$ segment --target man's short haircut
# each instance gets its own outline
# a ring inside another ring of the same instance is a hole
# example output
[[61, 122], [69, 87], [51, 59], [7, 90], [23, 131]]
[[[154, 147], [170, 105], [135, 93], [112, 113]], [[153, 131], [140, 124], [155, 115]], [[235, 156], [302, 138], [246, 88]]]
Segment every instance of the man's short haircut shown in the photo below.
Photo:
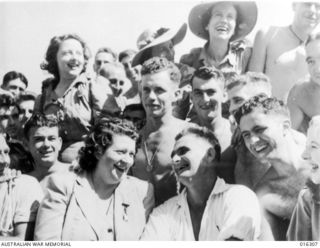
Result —
[[272, 86], [271, 85], [269, 77], [264, 74], [265, 73], [257, 72], [247, 72], [247, 73], [240, 75], [236, 75], [229, 79], [227, 84], [226, 86], [227, 92], [235, 87], [240, 86], [250, 85], [258, 87], [264, 87], [269, 95], [271, 95]]
[[217, 138], [213, 132], [207, 128], [205, 127], [201, 127], [195, 124], [192, 124], [191, 126], [184, 129], [175, 137], [175, 141], [177, 141], [183, 137], [184, 136], [191, 134], [201, 138], [205, 140], [211, 144], [215, 151], [215, 159], [218, 161], [220, 161], [221, 153], [221, 147], [219, 142]]
[[48, 115], [45, 115], [40, 113], [36, 113], [31, 116], [31, 117], [26, 123], [24, 127], [24, 135], [27, 140], [29, 140], [29, 133], [32, 128], [37, 127], [35, 128], [44, 127], [57, 127], [59, 131], [59, 121], [58, 117], [52, 114]]
[[14, 97], [13, 99], [10, 95], [6, 94], [0, 94], [0, 107], [6, 107], [8, 108], [15, 105], [15, 102]]
[[18, 79], [20, 79], [26, 86], [27, 89], [28, 85], [28, 81], [26, 77], [22, 73], [15, 71], [10, 71], [8, 72], [4, 75], [2, 84], [2, 88], [7, 87], [8, 83], [13, 80]]
[[123, 70], [123, 71], [125, 75], [125, 69], [123, 65], [119, 62], [115, 62], [117, 61], [113, 62], [112, 62], [105, 64], [99, 69], [98, 74], [99, 75], [100, 75], [108, 79], [110, 75], [109, 74], [109, 70], [114, 68], [118, 68], [122, 70]]
[[141, 75], [143, 76], [149, 74], [153, 74], [164, 71], [168, 71], [171, 80], [176, 83], [180, 85], [181, 75], [181, 74], [178, 68], [173, 62], [169, 61], [165, 58], [161, 57], [154, 57], [150, 59], [149, 59], [143, 63], [141, 71]]
[[111, 48], [107, 47], [101, 47], [103, 48], [99, 48], [97, 51], [95, 56], [97, 56], [97, 54], [102, 53], [106, 53], [111, 54], [115, 62], [116, 60], [117, 62], [117, 56], [116, 52], [114, 52]]
[[120, 63], [122, 59], [129, 56], [134, 56], [137, 52], [135, 50], [131, 49], [126, 49], [128, 50], [125, 50], [119, 53], [119, 61]]
[[222, 88], [226, 87], [225, 86], [225, 79], [222, 71], [215, 69], [211, 67], [204, 66], [199, 68], [193, 73], [191, 80], [191, 85], [193, 89], [193, 82], [194, 78], [199, 78], [203, 80], [207, 80], [214, 79], [222, 83]]
[[284, 116], [286, 118], [290, 118], [290, 116], [289, 111], [287, 107], [283, 102], [284, 101], [278, 100], [279, 99], [273, 97], [269, 98], [268, 97], [259, 95], [260, 96], [255, 96], [251, 98], [235, 111], [234, 116], [236, 120], [237, 123], [239, 124], [242, 117], [249, 114], [255, 110], [259, 109], [262, 113], [266, 114], [270, 114], [271, 113]]
[[318, 40], [319, 42], [320, 40], [320, 33], [319, 31], [314, 33], [313, 33], [309, 35], [306, 41], [305, 46], [307, 46], [310, 42]]
[[25, 93], [20, 95], [17, 101], [17, 105], [18, 105], [25, 101], [35, 101], [37, 96], [36, 95], [35, 93], [27, 92]]

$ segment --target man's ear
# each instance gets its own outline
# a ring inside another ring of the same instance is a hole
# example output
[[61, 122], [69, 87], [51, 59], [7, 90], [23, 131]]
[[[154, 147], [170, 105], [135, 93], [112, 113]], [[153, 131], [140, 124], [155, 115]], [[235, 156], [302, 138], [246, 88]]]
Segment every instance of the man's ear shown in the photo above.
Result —
[[208, 149], [207, 154], [208, 160], [212, 162], [213, 161], [215, 160], [216, 154], [215, 149], [212, 147]]
[[58, 137], [59, 145], [59, 151], [61, 151], [62, 145], [63, 142], [61, 137]]
[[181, 100], [183, 95], [183, 93], [181, 89], [177, 89], [177, 91], [176, 89], [174, 93], [175, 101]]

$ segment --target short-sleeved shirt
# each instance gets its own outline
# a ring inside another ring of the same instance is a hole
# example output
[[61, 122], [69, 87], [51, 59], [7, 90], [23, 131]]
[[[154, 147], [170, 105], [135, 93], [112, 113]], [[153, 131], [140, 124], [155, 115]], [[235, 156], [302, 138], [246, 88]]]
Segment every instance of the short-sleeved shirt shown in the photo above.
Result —
[[208, 43], [206, 43], [204, 47], [200, 48], [195, 48], [191, 50], [189, 54], [183, 55], [180, 60], [181, 63], [188, 65], [197, 69], [203, 66], [213, 67], [217, 69], [228, 72], [229, 71], [234, 71], [240, 74], [245, 72], [251, 55], [251, 47], [247, 46], [247, 41], [243, 40], [239, 40], [229, 44], [229, 49], [226, 55], [220, 63], [218, 67], [216, 68], [212, 62], [207, 54]]
[[[261, 233], [261, 223], [262, 219], [258, 200], [255, 194], [249, 189], [244, 186], [238, 185], [227, 185], [223, 179], [218, 178], [212, 191], [207, 201], [205, 209], [202, 218], [199, 236], [199, 240], [205, 241], [214, 240], [225, 240], [232, 237], [244, 240], [258, 240]], [[144, 240], [161, 240], [172, 241], [176, 240], [183, 241], [187, 240], [191, 241], [195, 241], [193, 230], [187, 199], [187, 193], [185, 188], [181, 194], [170, 199], [152, 211], [141, 239]]]
[[[15, 224], [22, 223], [35, 222], [37, 211], [41, 201], [43, 197], [43, 193], [40, 185], [36, 179], [30, 176], [26, 175], [22, 175], [10, 182], [5, 182], [0, 184], [0, 201], [3, 207], [0, 213], [1, 223], [1, 228], [11, 226], [9, 233], [8, 230], [0, 230], [1, 231], [5, 231], [6, 235], [12, 236], [14, 232], [13, 228]], [[4, 214], [8, 214], [6, 218], [4, 218]]]

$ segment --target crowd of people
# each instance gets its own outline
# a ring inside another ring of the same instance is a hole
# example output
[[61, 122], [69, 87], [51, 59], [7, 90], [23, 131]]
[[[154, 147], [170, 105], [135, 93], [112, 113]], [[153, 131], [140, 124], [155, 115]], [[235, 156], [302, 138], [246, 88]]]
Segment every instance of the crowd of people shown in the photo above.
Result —
[[[259, 11], [255, 2], [222, 2], [215, 1], [195, 5], [189, 14], [188, 25], [184, 22], [177, 30], [161, 27], [157, 30], [146, 29], [137, 39], [137, 49], [128, 49], [117, 54], [111, 47], [99, 48], [93, 59], [94, 76], [87, 74], [87, 66], [92, 54], [84, 40], [75, 33], [52, 37], [45, 53], [45, 61], [39, 66], [53, 76], [43, 81], [40, 96], [28, 90], [28, 80], [21, 72], [11, 71], [4, 75], [0, 94], [0, 240], [71, 240], [76, 241], [99, 240], [109, 241], [134, 240], [190, 240], [234, 240], [238, 241], [303, 240], [320, 240], [320, 104], [320, 31], [316, 28], [320, 21], [320, 2], [293, 2], [293, 22], [284, 27], [272, 27], [258, 31], [253, 45], [245, 38], [255, 27]], [[206, 40], [204, 47], [191, 49], [176, 62], [175, 49], [184, 39], [188, 26], [194, 35]]]

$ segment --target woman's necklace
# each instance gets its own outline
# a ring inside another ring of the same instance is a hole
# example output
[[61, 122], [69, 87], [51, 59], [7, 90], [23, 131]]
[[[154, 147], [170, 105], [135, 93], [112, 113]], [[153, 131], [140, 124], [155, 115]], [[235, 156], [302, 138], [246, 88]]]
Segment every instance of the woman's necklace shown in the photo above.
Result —
[[294, 30], [293, 29], [291, 24], [289, 27], [290, 32], [296, 37], [299, 42], [299, 45], [303, 44], [305, 41], [300, 38]]

